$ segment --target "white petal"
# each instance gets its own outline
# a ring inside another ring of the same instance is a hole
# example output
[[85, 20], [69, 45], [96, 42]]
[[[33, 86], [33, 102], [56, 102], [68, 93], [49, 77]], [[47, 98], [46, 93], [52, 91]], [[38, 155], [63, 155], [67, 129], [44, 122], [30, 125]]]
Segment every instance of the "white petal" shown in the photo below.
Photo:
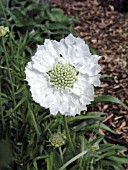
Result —
[[86, 105], [91, 103], [89, 99], [89, 98], [84, 95], [83, 94], [80, 98], [80, 102], [82, 105]]
[[33, 68], [32, 62], [29, 62], [25, 69], [26, 77], [26, 79], [29, 83], [29, 85], [33, 85], [36, 86], [40, 84], [44, 85], [45, 83], [46, 85], [47, 81], [48, 78], [46, 74], [43, 74], [39, 72]]
[[[44, 45], [48, 50], [50, 53], [51, 54], [53, 55], [51, 56], [58, 57], [58, 54], [55, 47], [55, 42], [48, 39], [46, 39], [44, 43]], [[56, 43], [56, 45], [57, 45], [57, 44]]]
[[52, 69], [57, 60], [57, 58], [58, 60], [60, 56], [59, 55], [55, 49], [55, 47], [58, 47], [58, 43], [55, 41], [45, 40], [45, 45], [38, 46], [37, 52], [35, 54], [32, 58], [33, 63], [33, 67], [39, 71], [45, 73], [43, 72], [47, 72]]
[[93, 63], [98, 63], [98, 60], [102, 57], [97, 55], [92, 55], [91, 59], [92, 57], [92, 60]]
[[94, 76], [90, 77], [92, 76], [89, 77], [89, 82], [95, 86], [95, 87], [100, 86], [100, 78], [99, 80], [100, 75], [98, 75]]
[[70, 33], [65, 39], [65, 42], [66, 44], [71, 46], [72, 45], [76, 42], [76, 38]]
[[70, 91], [77, 95], [80, 95], [78, 96], [82, 95], [88, 83], [88, 76], [86, 75], [79, 74], [77, 77], [77, 81], [74, 83], [73, 88], [70, 88]]
[[91, 101], [95, 100], [94, 99], [94, 87], [92, 85], [88, 85], [87, 89], [88, 90], [84, 91], [86, 95], [90, 100]]
[[78, 37], [77, 39], [76, 37], [76, 45], [77, 51], [82, 57], [85, 61], [86, 63], [86, 58], [91, 56], [90, 50], [88, 45], [84, 43], [86, 42], [85, 41]]
[[68, 47], [65, 43], [65, 40], [63, 38], [60, 42], [60, 45], [58, 47], [58, 51], [61, 56], [62, 57], [67, 60], [67, 63], [69, 59], [68, 54]]
[[98, 74], [101, 70], [101, 69], [100, 65], [95, 65], [90, 68], [90, 73], [87, 73], [91, 76], [94, 76]]
[[58, 107], [53, 105], [50, 107], [50, 113], [53, 115], [57, 115], [58, 113]]

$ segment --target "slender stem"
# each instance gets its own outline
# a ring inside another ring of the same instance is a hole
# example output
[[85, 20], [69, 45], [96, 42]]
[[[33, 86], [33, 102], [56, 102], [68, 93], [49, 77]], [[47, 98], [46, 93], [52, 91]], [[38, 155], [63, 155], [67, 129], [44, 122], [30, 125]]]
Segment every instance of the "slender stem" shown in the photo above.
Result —
[[10, 71], [9, 64], [8, 57], [5, 45], [4, 37], [2, 37], [2, 45], [4, 50], [6, 63], [9, 77], [11, 84], [12, 92], [12, 96], [13, 102], [15, 107], [16, 105], [15, 96], [14, 92], [14, 88], [12, 76]]
[[[12, 95], [14, 106], [16, 106], [15, 96], [14, 91], [13, 81], [9, 67], [9, 63], [6, 49], [5, 44], [4, 37], [2, 37], [2, 43], [5, 55], [6, 62], [8, 71], [9, 78], [11, 83], [12, 93]], [[8, 22], [7, 18], [3, 5], [2, 0], [0, 0], [0, 6], [2, 10], [2, 12], [4, 16], [6, 22], [7, 28], [8, 26]], [[10, 32], [9, 34], [9, 41], [10, 39]], [[12, 44], [11, 42], [10, 44]]]
[[75, 148], [71, 139], [70, 133], [69, 130], [67, 121], [67, 117], [65, 116], [63, 116], [64, 124], [66, 135], [68, 142], [72, 150], [73, 154], [75, 154]]
[[[0, 86], [0, 110], [2, 122], [2, 127], [4, 132], [4, 126], [5, 124], [3, 111], [2, 102], [1, 89], [1, 83]], [[1, 82], [1, 77], [0, 80]]]
[[7, 18], [3, 5], [2, 0], [0, 0], [0, 6], [5, 19], [6, 25], [8, 28], [8, 22]]
[[[11, 92], [12, 99], [13, 101], [14, 107], [16, 107], [15, 92], [15, 91], [13, 83], [13, 78], [10, 71], [8, 57], [5, 45], [5, 41], [3, 36], [2, 39], [2, 43], [5, 55], [5, 57], [7, 68], [10, 81], [12, 91]], [[3, 0], [0, 0], [0, 7], [2, 11], [3, 15], [5, 19], [6, 26], [9, 27], [9, 25], [5, 11], [2, 1]], [[11, 46], [11, 53], [13, 57], [14, 55], [14, 53], [12, 45], [11, 36], [11, 32], [9, 32], [9, 42]], [[14, 111], [16, 119], [17, 120], [17, 116], [15, 111]], [[18, 130], [18, 122], [19, 121], [15, 121], [17, 122], [16, 124]], [[18, 135], [18, 131], [16, 131], [16, 138]]]
[[[11, 87], [11, 91], [12, 89], [11, 93], [12, 101], [13, 99], [14, 109], [16, 106], [15, 93], [14, 85], [13, 84], [13, 80], [10, 70], [9, 64], [7, 51], [6, 50], [4, 37], [2, 37], [2, 44], [4, 51], [5, 57], [7, 68], [8, 73], [10, 81]], [[15, 116], [16, 120], [16, 125], [18, 130], [18, 124], [16, 112], [14, 111]], [[16, 131], [16, 138], [18, 135], [18, 131]]]
[[37, 134], [38, 138], [40, 137], [40, 131], [39, 126], [35, 118], [35, 114], [33, 112], [31, 108], [30, 102], [28, 102], [28, 106], [29, 112], [30, 115], [34, 126]]
[[61, 147], [59, 147], [59, 149], [61, 161], [63, 164], [63, 155]]
[[[9, 27], [9, 25], [6, 14], [4, 8], [2, 1], [3, 0], [0, 0], [0, 7], [1, 7], [4, 18], [5, 18], [6, 26]], [[13, 57], [14, 55], [14, 53], [12, 44], [11, 35], [11, 31], [9, 31], [8, 35], [9, 33], [9, 42], [11, 49], [11, 53]]]

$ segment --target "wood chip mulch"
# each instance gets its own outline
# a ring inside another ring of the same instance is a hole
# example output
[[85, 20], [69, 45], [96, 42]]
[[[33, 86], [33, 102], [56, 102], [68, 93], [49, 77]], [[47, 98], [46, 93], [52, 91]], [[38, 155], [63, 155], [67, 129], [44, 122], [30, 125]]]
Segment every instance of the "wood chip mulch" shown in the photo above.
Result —
[[[128, 105], [128, 12], [121, 12], [117, 11], [113, 5], [109, 4], [103, 7], [102, 0], [73, 0], [71, 1], [51, 0], [53, 6], [58, 7], [64, 10], [65, 14], [72, 16], [78, 19], [80, 23], [74, 25], [75, 32], [77, 32], [79, 36], [85, 40], [89, 45], [95, 47], [99, 51], [101, 56], [100, 64], [102, 68], [102, 74], [107, 74], [113, 76], [110, 78], [106, 78], [102, 79], [101, 86], [100, 88], [97, 88], [96, 93], [97, 96], [102, 95], [111, 95], [119, 98], [123, 102]], [[103, 104], [98, 104], [94, 107], [89, 109], [95, 111], [99, 111], [108, 113], [108, 115], [104, 118], [103, 122], [115, 131], [116, 135], [103, 131], [102, 132], [105, 136], [109, 138], [112, 142], [117, 143], [124, 145], [128, 147], [128, 112], [121, 106], [117, 104], [105, 103]]]

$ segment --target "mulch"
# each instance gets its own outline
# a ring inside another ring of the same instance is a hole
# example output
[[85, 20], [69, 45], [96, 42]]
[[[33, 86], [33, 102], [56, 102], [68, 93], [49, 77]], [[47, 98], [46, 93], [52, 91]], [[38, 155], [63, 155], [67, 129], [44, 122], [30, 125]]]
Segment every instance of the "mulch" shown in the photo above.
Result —
[[[101, 83], [101, 87], [96, 89], [96, 96], [103, 95], [111, 95], [119, 98], [123, 102], [128, 105], [128, 12], [121, 11], [116, 7], [112, 4], [105, 4], [107, 5], [102, 4], [102, 0], [73, 0], [71, 1], [51, 0], [53, 6], [58, 7], [64, 10], [65, 14], [72, 16], [78, 19], [80, 23], [74, 25], [74, 29], [77, 34], [82, 38], [91, 46], [97, 49], [102, 57], [99, 62], [102, 68], [101, 74], [111, 75], [112, 77], [107, 78], [103, 78]], [[124, 145], [128, 147], [128, 112], [121, 106], [117, 104], [106, 103], [102, 104], [98, 103], [95, 107], [89, 108], [89, 110], [105, 112], [109, 114], [104, 118], [103, 122], [115, 131], [115, 135], [109, 133], [102, 130], [101, 133], [112, 142], [117, 143]]]

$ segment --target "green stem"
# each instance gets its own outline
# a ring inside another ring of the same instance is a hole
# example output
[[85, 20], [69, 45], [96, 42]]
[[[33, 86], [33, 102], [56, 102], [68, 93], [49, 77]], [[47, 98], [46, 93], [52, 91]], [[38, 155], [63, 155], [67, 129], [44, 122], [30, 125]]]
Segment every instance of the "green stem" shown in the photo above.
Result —
[[8, 28], [8, 22], [5, 11], [3, 5], [2, 0], [0, 0], [0, 6], [5, 19], [6, 25]]
[[31, 105], [29, 101], [28, 104], [29, 114], [31, 118], [36, 131], [38, 138], [39, 138], [41, 133], [40, 132], [39, 126], [36, 120], [35, 115], [32, 110], [31, 107]]
[[[12, 92], [12, 96], [14, 105], [15, 108], [16, 105], [15, 97], [14, 90], [13, 81], [10, 70], [9, 65], [9, 63], [6, 49], [5, 44], [4, 37], [2, 37], [2, 43], [5, 55], [6, 62], [8, 71], [9, 78], [11, 83]], [[7, 28], [8, 26], [8, 22], [7, 18], [3, 5], [2, 0], [0, 0], [0, 6], [2, 10], [2, 12], [4, 16], [6, 22]], [[10, 44], [12, 44], [11, 42]], [[10, 36], [10, 33], [9, 34]], [[9, 39], [10, 41], [10, 38]]]
[[[3, 111], [2, 102], [1, 87], [1, 83], [0, 85], [0, 110], [2, 122], [3, 132], [4, 130], [4, 126], [5, 124]], [[1, 82], [1, 77], [0, 80]]]
[[60, 156], [62, 164], [63, 164], [63, 155], [61, 147], [59, 147]]
[[[6, 26], [9, 27], [9, 26], [6, 14], [4, 8], [2, 1], [0, 0], [0, 7], [1, 7], [4, 18], [5, 18]], [[12, 44], [11, 35], [11, 31], [9, 31], [9, 43], [11, 47], [11, 53], [13, 57], [14, 55], [14, 53]]]
[[5, 45], [4, 37], [2, 37], [2, 44], [4, 51], [6, 63], [9, 77], [11, 83], [12, 95], [11, 93], [14, 105], [15, 108], [16, 105], [15, 97], [14, 88], [12, 76], [10, 71], [9, 64], [8, 57]]
[[72, 150], [73, 154], [75, 154], [75, 148], [71, 139], [70, 133], [69, 130], [67, 121], [67, 117], [65, 116], [63, 116], [64, 124], [66, 135], [68, 142]]

